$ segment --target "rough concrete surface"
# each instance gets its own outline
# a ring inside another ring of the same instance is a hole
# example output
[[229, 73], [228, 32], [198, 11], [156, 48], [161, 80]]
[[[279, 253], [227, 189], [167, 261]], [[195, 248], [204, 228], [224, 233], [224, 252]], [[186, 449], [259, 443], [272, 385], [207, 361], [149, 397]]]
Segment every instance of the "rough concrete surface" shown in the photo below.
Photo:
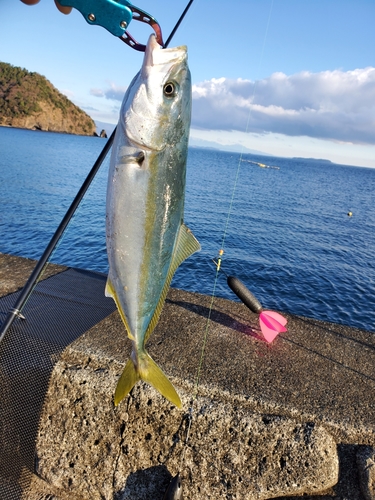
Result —
[[375, 449], [372, 447], [367, 446], [359, 448], [357, 455], [357, 463], [359, 471], [361, 482], [361, 486], [362, 492], [366, 500], [375, 500]]
[[[23, 287], [36, 264], [35, 260], [23, 258], [6, 254], [0, 254], [0, 297], [14, 292]], [[43, 273], [43, 279], [58, 273], [68, 268], [58, 265], [49, 263], [46, 267]]]
[[[117, 380], [128, 357], [130, 345], [117, 311], [97, 324], [66, 349], [53, 371], [41, 419], [36, 454], [36, 473], [53, 498], [64, 500], [67, 493], [73, 499], [161, 499], [171, 476], [181, 471], [185, 499], [216, 498], [256, 499], [297, 497], [343, 500], [364, 500], [363, 470], [358, 457], [361, 450], [375, 445], [375, 404], [373, 396], [375, 387], [375, 333], [288, 314], [288, 332], [281, 334], [270, 346], [264, 342], [259, 331], [256, 316], [240, 303], [221, 299], [214, 299], [209, 323], [210, 297], [171, 288], [158, 325], [148, 341], [148, 351], [169, 377], [182, 397], [184, 406], [182, 411], [173, 407], [149, 386], [139, 383], [126, 400], [114, 409], [113, 395]], [[197, 374], [205, 332], [207, 336], [197, 393]], [[193, 398], [191, 427], [188, 433], [188, 417]], [[15, 257], [6, 274], [11, 273], [13, 265], [19, 267]]]
[[[260, 338], [255, 317], [240, 304], [216, 298], [211, 316], [203, 365], [188, 444], [184, 449], [186, 416], [194, 390], [209, 304], [209, 297], [171, 289], [159, 324], [149, 341], [149, 351], [170, 377], [184, 400], [184, 413], [177, 410], [145, 384], [138, 384], [130, 397], [115, 410], [112, 405], [113, 392], [124, 363], [129, 355], [129, 344], [117, 312], [105, 319], [71, 345], [55, 368], [42, 419], [37, 449], [39, 474], [53, 484], [81, 495], [87, 490], [91, 499], [99, 490], [103, 498], [161, 498], [169, 478], [181, 469], [186, 498], [269, 498], [293, 495], [326, 493], [331, 498], [362, 499], [352, 444], [372, 444], [374, 437], [373, 388], [374, 334], [337, 325], [289, 316], [289, 331], [269, 346]], [[313, 441], [307, 445], [302, 436], [308, 436], [310, 430]], [[339, 454], [331, 444], [333, 439], [339, 446]], [[337, 481], [338, 472], [342, 482], [330, 489]], [[180, 466], [183, 448], [185, 460]]]
[[[27, 491], [27, 493], [22, 496], [22, 499], [29, 500], [73, 500], [72, 495], [69, 491], [65, 491], [58, 488], [46, 482], [40, 478], [34, 473], [31, 478], [31, 483]], [[74, 500], [85, 500], [85, 498], [74, 494]], [[27, 480], [30, 481], [28, 476]]]
[[[182, 446], [186, 439], [187, 413], [181, 412], [144, 384], [139, 384], [129, 399], [115, 409], [112, 402], [114, 387], [123, 365], [90, 356], [82, 365], [82, 354], [67, 352], [57, 365], [52, 378], [40, 429], [37, 450], [37, 471], [40, 476], [55, 486], [92, 499], [161, 498], [168, 481], [168, 470], [177, 473], [184, 452], [183, 474], [185, 498], [233, 498], [264, 499], [287, 494], [298, 494], [319, 492], [335, 484], [338, 477], [338, 461], [335, 442], [328, 432], [311, 422], [299, 423], [290, 418], [257, 414], [223, 399], [203, 397], [196, 401], [187, 447]], [[184, 406], [188, 409], [190, 395], [182, 391]]]

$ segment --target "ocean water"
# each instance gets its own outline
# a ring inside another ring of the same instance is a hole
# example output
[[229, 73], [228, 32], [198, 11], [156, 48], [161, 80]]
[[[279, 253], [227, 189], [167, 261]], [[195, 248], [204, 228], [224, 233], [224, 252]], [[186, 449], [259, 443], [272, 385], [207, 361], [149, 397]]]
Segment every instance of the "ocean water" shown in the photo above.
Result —
[[[221, 266], [226, 273], [239, 277], [267, 308], [375, 331], [375, 169], [334, 165], [323, 161], [243, 155], [241, 162], [239, 154], [206, 149], [189, 148], [185, 210], [185, 221], [202, 245], [202, 251], [189, 258], [178, 270], [172, 283], [175, 287], [210, 295], [214, 287], [216, 271], [211, 259], [216, 258], [221, 247], [225, 250]], [[1, 189], [0, 232], [0, 252], [38, 259], [42, 253], [104, 145], [104, 139], [23, 130], [0, 127], [0, 185]], [[103, 272], [108, 270], [105, 246], [105, 196], [109, 157], [100, 170], [52, 257], [53, 262]], [[227, 285], [224, 273], [219, 273], [215, 288], [216, 295], [237, 300]], [[279, 169], [261, 168], [248, 160], [279, 167]]]

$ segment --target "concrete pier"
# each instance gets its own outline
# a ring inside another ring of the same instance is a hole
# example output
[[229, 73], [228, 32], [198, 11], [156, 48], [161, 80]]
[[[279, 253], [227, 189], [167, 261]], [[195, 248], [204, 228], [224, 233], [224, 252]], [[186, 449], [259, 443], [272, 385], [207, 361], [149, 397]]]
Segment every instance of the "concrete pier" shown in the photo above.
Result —
[[[54, 364], [44, 402], [36, 441], [34, 477], [27, 498], [34, 500], [52, 495], [56, 499], [162, 499], [170, 478], [180, 471], [185, 499], [224, 499], [313, 498], [358, 500], [374, 498], [375, 470], [374, 454], [375, 438], [375, 333], [288, 314], [288, 330], [269, 345], [261, 337], [256, 316], [240, 303], [218, 298], [211, 303], [211, 297], [171, 288], [158, 325], [148, 341], [148, 351], [172, 382], [183, 400], [183, 410], [178, 410], [145, 383], [138, 383], [128, 398], [114, 408], [113, 396], [118, 378], [130, 353], [130, 345], [117, 311], [100, 321], [69, 345]], [[32, 263], [25, 259], [0, 255], [0, 293], [5, 296], [21, 286]], [[199, 382], [197, 378], [205, 335], [207, 335]], [[65, 272], [64, 268], [57, 266], [50, 273]]]

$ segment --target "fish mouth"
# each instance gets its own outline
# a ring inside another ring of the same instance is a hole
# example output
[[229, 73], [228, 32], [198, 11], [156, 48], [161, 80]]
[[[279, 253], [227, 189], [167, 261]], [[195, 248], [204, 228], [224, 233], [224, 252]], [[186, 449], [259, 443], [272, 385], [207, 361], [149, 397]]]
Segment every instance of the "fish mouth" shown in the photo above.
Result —
[[143, 62], [141, 70], [142, 77], [146, 75], [149, 67], [156, 66], [161, 66], [168, 65], [179, 62], [187, 58], [187, 47], [184, 45], [173, 48], [164, 48], [157, 43], [155, 34], [151, 34], [148, 40], [146, 48]]

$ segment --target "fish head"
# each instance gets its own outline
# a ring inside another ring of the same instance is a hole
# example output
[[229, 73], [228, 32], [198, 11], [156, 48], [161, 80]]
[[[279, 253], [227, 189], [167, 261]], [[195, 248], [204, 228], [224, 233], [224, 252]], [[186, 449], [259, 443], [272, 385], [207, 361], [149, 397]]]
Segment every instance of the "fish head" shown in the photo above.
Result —
[[131, 84], [125, 97], [120, 117], [123, 119], [124, 130], [130, 144], [135, 147], [153, 151], [161, 151], [167, 146], [172, 146], [183, 143], [187, 143], [190, 125], [191, 113], [191, 79], [187, 61], [187, 50], [186, 46], [164, 49], [157, 43], [155, 35], [151, 35], [148, 41], [141, 70]]

